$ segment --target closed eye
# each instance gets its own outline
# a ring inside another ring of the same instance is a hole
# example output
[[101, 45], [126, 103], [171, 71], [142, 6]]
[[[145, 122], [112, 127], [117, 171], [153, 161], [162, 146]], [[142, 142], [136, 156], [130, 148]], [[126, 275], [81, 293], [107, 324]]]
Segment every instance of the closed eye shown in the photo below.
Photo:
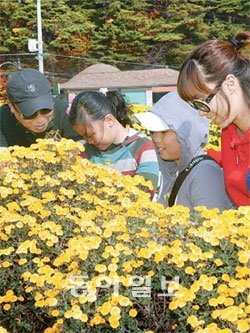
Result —
[[161, 131], [162, 134], [174, 132], [173, 131], [168, 129], [164, 131]]
[[[167, 130], [158, 132], [158, 133], [165, 134], [166, 133], [170, 133], [174, 131], [168, 129]], [[150, 135], [154, 135], [156, 132], [157, 134], [157, 132], [151, 131], [150, 130]]]
[[88, 140], [89, 139], [95, 136], [95, 135], [94, 131], [93, 133], [86, 133], [82, 134], [82, 137]]

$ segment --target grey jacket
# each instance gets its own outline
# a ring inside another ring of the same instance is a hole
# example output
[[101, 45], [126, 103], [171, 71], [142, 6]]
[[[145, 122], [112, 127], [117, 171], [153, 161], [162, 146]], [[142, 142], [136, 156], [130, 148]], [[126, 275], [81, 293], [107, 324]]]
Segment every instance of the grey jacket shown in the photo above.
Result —
[[[203, 147], [207, 144], [209, 132], [209, 123], [208, 119], [199, 116], [199, 113], [180, 98], [177, 92], [172, 92], [162, 97], [149, 111], [154, 113], [164, 121], [176, 134], [181, 146], [181, 156], [179, 166], [174, 162], [162, 160], [157, 153], [160, 169], [162, 176], [160, 189], [157, 201], [162, 202], [166, 208], [168, 205], [168, 197], [171, 191], [175, 181], [179, 173], [186, 168], [193, 158], [199, 155], [205, 154]], [[219, 207], [220, 211], [234, 207], [228, 197], [225, 189], [223, 172], [219, 165], [214, 161], [208, 160], [204, 160], [194, 167], [185, 179], [179, 190], [175, 203], [189, 207], [192, 211], [197, 206], [205, 206], [209, 209]]]

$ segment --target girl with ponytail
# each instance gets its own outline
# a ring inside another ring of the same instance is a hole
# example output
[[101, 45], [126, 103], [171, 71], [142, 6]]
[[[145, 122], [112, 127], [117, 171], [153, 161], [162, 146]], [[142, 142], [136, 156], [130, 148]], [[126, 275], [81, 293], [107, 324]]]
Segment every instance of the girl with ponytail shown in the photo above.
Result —
[[224, 171], [225, 183], [227, 191], [232, 200], [237, 206], [246, 205], [250, 205], [250, 113], [250, 32], [239, 32], [232, 38], [227, 41], [213, 40], [206, 41], [193, 50], [181, 67], [177, 86], [179, 95], [193, 107], [198, 110], [201, 116], [205, 116], [210, 119], [222, 129], [222, 136], [221, 141], [222, 145], [221, 154], [217, 155], [210, 151], [209, 154], [217, 159], [222, 166]]
[[69, 115], [70, 122], [77, 133], [83, 137], [86, 142], [83, 157], [88, 159], [92, 162], [110, 166], [120, 171], [120, 174], [134, 176], [137, 174], [141, 175], [147, 180], [151, 181], [154, 188], [152, 195], [156, 192], [159, 174], [159, 168], [156, 154], [153, 143], [143, 134], [138, 132], [133, 129], [128, 127], [131, 123], [130, 118], [130, 109], [123, 96], [117, 91], [105, 91], [104, 93], [93, 91], [85, 91], [77, 95], [73, 101]]

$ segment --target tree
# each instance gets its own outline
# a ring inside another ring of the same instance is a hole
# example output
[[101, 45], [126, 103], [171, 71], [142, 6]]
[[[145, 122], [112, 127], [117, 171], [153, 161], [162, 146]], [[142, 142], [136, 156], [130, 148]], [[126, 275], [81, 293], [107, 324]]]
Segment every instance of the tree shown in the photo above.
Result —
[[[45, 71], [58, 73], [63, 72], [65, 76], [71, 76], [94, 62], [113, 62], [122, 69], [127, 69], [132, 67], [141, 68], [144, 64], [163, 65], [178, 68], [189, 52], [197, 45], [203, 41], [212, 38], [219, 38], [226, 39], [237, 31], [247, 29], [249, 2], [244, 0], [99, 0], [42, 0], [41, 4], [42, 16]], [[35, 54], [29, 54], [27, 47], [29, 38], [37, 38], [37, 27], [36, 0], [25, 0], [21, 2], [17, 0], [0, 0], [1, 19], [0, 26], [0, 53], [27, 53], [21, 60], [28, 66], [36, 67]], [[12, 57], [1, 56], [1, 60], [11, 60]]]

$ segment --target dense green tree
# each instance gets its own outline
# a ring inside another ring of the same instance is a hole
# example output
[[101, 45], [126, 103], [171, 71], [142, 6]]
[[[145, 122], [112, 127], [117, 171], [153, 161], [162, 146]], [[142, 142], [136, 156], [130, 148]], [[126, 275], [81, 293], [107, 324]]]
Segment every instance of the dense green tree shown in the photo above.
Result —
[[204, 40], [204, 31], [206, 31], [206, 26], [203, 22], [204, 13], [203, 8], [205, 1], [199, 1], [199, 5], [192, 3], [187, 3], [187, 1], [173, 0], [168, 2], [159, 0], [151, 1], [100, 1], [95, 1], [95, 7], [91, 1], [84, 1], [86, 10], [92, 8], [92, 14], [90, 18], [97, 28], [90, 35], [93, 42], [89, 49], [94, 57], [103, 60], [118, 60], [126, 62], [138, 62], [164, 65], [173, 63], [173, 57], [176, 64], [180, 63], [185, 55], [191, 50], [195, 43], [191, 42], [188, 48], [184, 46], [183, 51], [180, 48], [185, 40], [195, 38], [196, 41]]
[[[94, 27], [88, 19], [88, 12], [82, 11], [80, 6], [76, 11], [74, 7], [69, 7], [64, 0], [41, 0], [43, 31], [44, 50], [62, 51], [65, 53], [71, 53], [72, 49], [76, 53], [82, 53], [86, 51], [87, 38], [84, 36]], [[22, 4], [17, 1], [2, 0], [0, 3], [0, 9], [3, 20], [1, 20], [1, 44], [5, 45], [5, 50], [12, 51], [27, 51], [27, 38], [36, 38], [37, 34], [37, 14], [36, 1], [32, 0], [25, 0]]]
[[226, 39], [230, 36], [233, 36], [237, 31], [241, 30], [245, 30], [249, 29], [249, 18], [250, 2], [247, 0], [211, 0], [207, 2], [205, 22], [209, 24], [210, 28], [209, 34], [209, 38], [219, 38]]
[[[50, 72], [63, 72], [71, 75], [83, 69], [88, 65], [98, 61], [115, 63], [120, 68], [140, 67], [134, 63], [141, 64], [167, 65], [177, 68], [191, 50], [199, 43], [209, 38], [219, 38], [226, 39], [239, 30], [247, 30], [248, 26], [249, 0], [105, 0], [41, 0], [43, 31], [43, 42], [45, 65], [46, 70]], [[0, 7], [1, 16], [0, 27], [0, 61], [13, 59], [13, 57], [1, 55], [7, 53], [28, 53], [28, 38], [37, 38], [37, 17], [35, 0], [0, 0]], [[38, 63], [34, 55], [29, 54], [20, 58], [27, 65]]]
[[[80, 6], [77, 10], [74, 6], [69, 7], [64, 0], [42, 0], [41, 3], [43, 34], [43, 48], [48, 64], [54, 64], [56, 57], [46, 56], [47, 52], [56, 54], [61, 53], [64, 55], [81, 55], [85, 53], [87, 49], [89, 41], [87, 37], [89, 31], [95, 28], [88, 18], [88, 11], [82, 11]], [[36, 1], [32, 0], [26, 0], [20, 3], [16, 0], [2, 0], [0, 3], [0, 11], [4, 19], [1, 21], [0, 44], [2, 45], [1, 52], [5, 53], [28, 52], [28, 38], [37, 38], [37, 14]], [[61, 59], [61, 68], [68, 61]]]

